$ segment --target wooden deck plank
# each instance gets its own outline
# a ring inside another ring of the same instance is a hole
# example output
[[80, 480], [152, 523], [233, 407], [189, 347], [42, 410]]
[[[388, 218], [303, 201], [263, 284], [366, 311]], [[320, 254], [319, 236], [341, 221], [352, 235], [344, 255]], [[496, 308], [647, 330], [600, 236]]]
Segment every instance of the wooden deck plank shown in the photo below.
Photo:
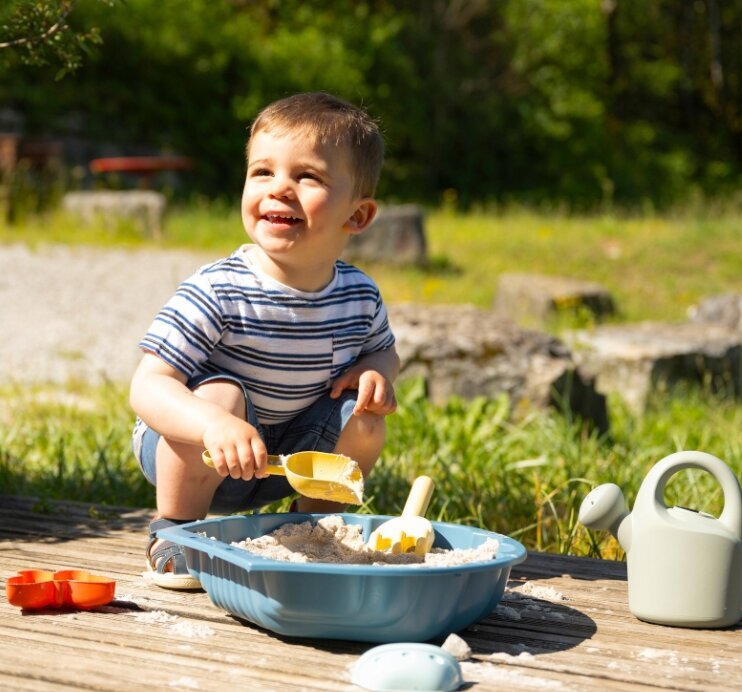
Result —
[[[115, 690], [183, 688], [218, 690], [237, 684], [256, 690], [351, 690], [350, 667], [373, 643], [284, 638], [235, 619], [214, 606], [203, 592], [173, 592], [151, 585], [142, 575], [149, 510], [90, 506], [75, 502], [37, 503], [31, 499], [0, 495], [0, 573], [3, 593], [0, 608], [0, 690]], [[544, 554], [530, 554], [526, 562], [515, 568], [503, 602], [487, 617], [460, 634], [474, 651], [471, 659], [461, 663], [465, 679], [479, 691], [500, 689], [617, 690], [736, 690], [742, 677], [742, 626], [723, 630], [692, 630], [652, 625], [638, 621], [628, 612], [625, 564]], [[31, 567], [54, 569], [79, 567], [117, 579], [116, 601], [90, 612], [51, 609], [27, 613], [9, 605], [4, 595], [6, 579], [18, 570]]]

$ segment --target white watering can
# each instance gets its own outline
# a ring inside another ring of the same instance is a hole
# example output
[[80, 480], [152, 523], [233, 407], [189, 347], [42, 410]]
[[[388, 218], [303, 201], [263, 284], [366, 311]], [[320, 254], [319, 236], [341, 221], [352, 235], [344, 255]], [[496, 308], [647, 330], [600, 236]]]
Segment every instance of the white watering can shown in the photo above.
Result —
[[[742, 489], [737, 478], [725, 463], [710, 454], [697, 451], [683, 451], [665, 457], [652, 468], [641, 485], [631, 515], [627, 509], [622, 492], [616, 484], [604, 484], [591, 491], [583, 501], [579, 513], [579, 521], [589, 529], [609, 529], [627, 554], [629, 608], [636, 617], [649, 622], [682, 627], [715, 628], [733, 625], [740, 619], [742, 607]], [[722, 487], [724, 499], [723, 511], [719, 517], [681, 507], [668, 508], [663, 498], [668, 480], [677, 472], [688, 468], [702, 469], [711, 473]]]

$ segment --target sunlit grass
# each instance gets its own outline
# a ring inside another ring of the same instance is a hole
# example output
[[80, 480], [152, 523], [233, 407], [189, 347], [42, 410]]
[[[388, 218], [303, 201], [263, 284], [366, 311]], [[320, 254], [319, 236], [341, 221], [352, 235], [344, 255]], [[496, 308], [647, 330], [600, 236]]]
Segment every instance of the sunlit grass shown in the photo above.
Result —
[[[382, 458], [366, 483], [366, 504], [357, 511], [398, 515], [415, 476], [428, 473], [437, 484], [428, 514], [430, 518], [476, 526], [514, 536], [531, 549], [583, 555], [620, 557], [621, 552], [609, 535], [589, 534], [576, 521], [581, 500], [595, 484], [610, 481], [623, 487], [630, 507], [643, 477], [656, 461], [679, 449], [702, 449], [725, 460], [739, 476], [742, 472], [742, 404], [690, 390], [656, 400], [643, 417], [636, 418], [614, 401], [610, 436], [599, 437], [554, 411], [512, 420], [506, 399], [463, 401], [456, 399], [441, 407], [426, 401], [420, 381], [410, 380], [400, 386], [400, 410], [388, 420], [388, 438]], [[123, 386], [90, 387], [79, 385], [62, 388], [41, 387], [0, 389], [0, 487], [7, 493], [141, 507], [154, 507], [154, 490], [144, 479], [129, 448], [133, 420]], [[720, 489], [706, 473], [679, 473], [668, 487], [667, 502], [719, 514], [723, 500]], [[288, 500], [268, 509], [288, 509]]]
[[[400, 386], [400, 410], [388, 420], [388, 440], [381, 460], [367, 483], [367, 502], [359, 511], [388, 514], [400, 512], [413, 477], [426, 472], [437, 482], [429, 517], [474, 525], [515, 536], [531, 549], [619, 558], [622, 552], [608, 535], [588, 534], [576, 521], [580, 501], [596, 483], [613, 481], [623, 488], [630, 506], [648, 469], [661, 458], [680, 449], [700, 449], [720, 457], [742, 476], [742, 403], [692, 388], [657, 395], [645, 414], [636, 417], [615, 397], [610, 400], [611, 433], [601, 437], [556, 411], [511, 416], [506, 399], [465, 401], [454, 399], [442, 407], [426, 401], [420, 383], [412, 380]], [[617, 321], [684, 320], [688, 307], [704, 297], [728, 291], [742, 292], [742, 214], [737, 212], [707, 213], [702, 210], [659, 217], [632, 217], [615, 214], [577, 217], [515, 209], [502, 213], [460, 215], [436, 210], [426, 220], [429, 261], [424, 267], [363, 266], [378, 281], [387, 302], [462, 303], [491, 307], [502, 272], [533, 272], [598, 281], [614, 295], [620, 311]], [[131, 416], [123, 383], [99, 388], [71, 384], [65, 387], [7, 387], [0, 389], [0, 488], [2, 492], [147, 507], [154, 506], [154, 491], [142, 477], [130, 449]], [[202, 249], [226, 254], [246, 240], [236, 204], [194, 204], [169, 211], [163, 240], [146, 240], [131, 223], [87, 227], [61, 214], [29, 219], [24, 225], [9, 226], [0, 221], [0, 242], [95, 244], [105, 247], [133, 246]], [[666, 493], [667, 501], [719, 514], [723, 496], [707, 474], [684, 472], [675, 476]], [[288, 500], [270, 508], [287, 510]]]
[[[618, 321], [660, 320], [669, 321], [685, 320], [688, 308], [706, 296], [728, 291], [742, 291], [742, 214], [730, 210], [713, 215], [702, 210], [677, 215], [637, 217], [608, 214], [590, 216], [548, 215], [516, 208], [505, 213], [454, 214], [438, 210], [427, 214], [426, 227], [429, 261], [425, 267], [399, 267], [375, 264], [360, 264], [376, 279], [387, 302], [470, 303], [486, 308], [492, 305], [502, 272], [528, 272], [569, 277], [599, 282], [614, 296], [619, 310]], [[233, 204], [197, 203], [171, 209], [166, 216], [164, 237], [158, 241], [147, 240], [130, 222], [86, 226], [60, 213], [28, 219], [24, 225], [10, 226], [0, 221], [0, 242], [18, 241], [33, 244], [52, 242], [85, 243], [106, 246], [144, 246], [201, 249], [227, 254], [246, 240], [240, 218], [237, 198]]]
[[427, 270], [376, 266], [369, 268], [385, 294], [395, 301], [431, 303], [473, 303], [481, 307], [491, 307], [496, 293], [499, 276], [506, 272], [524, 272], [571, 277], [600, 283], [613, 295], [619, 308], [621, 321], [686, 319], [686, 309], [705, 296], [731, 290], [742, 291], [742, 218], [735, 216], [707, 219], [692, 217], [665, 218], [575, 217], [547, 217], [527, 212], [515, 212], [505, 215], [470, 215], [462, 216], [433, 213], [427, 218], [427, 235], [434, 266]]
[[112, 385], [96, 388], [79, 383], [64, 387], [15, 385], [0, 389], [0, 488], [6, 493], [102, 503], [138, 506], [152, 504], [147, 482], [141, 474], [131, 451], [130, 436], [133, 420], [123, 387]]

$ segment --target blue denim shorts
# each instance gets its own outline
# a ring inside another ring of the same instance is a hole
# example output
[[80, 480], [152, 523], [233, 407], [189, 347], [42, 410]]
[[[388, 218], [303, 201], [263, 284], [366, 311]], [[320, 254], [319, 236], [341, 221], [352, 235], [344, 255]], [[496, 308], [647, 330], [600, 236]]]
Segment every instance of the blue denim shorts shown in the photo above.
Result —
[[[288, 454], [306, 450], [332, 452], [342, 431], [352, 416], [358, 393], [352, 390], [346, 390], [336, 399], [331, 399], [329, 393], [324, 395], [311, 406], [293, 419], [276, 425], [263, 425], [259, 423], [247, 390], [238, 379], [227, 375], [202, 375], [191, 380], [187, 385], [192, 389], [201, 384], [216, 380], [228, 380], [240, 386], [244, 393], [248, 422], [258, 430], [269, 454]], [[291, 495], [294, 491], [284, 477], [271, 475], [264, 479], [253, 479], [248, 481], [226, 477], [216, 489], [210, 509], [212, 513], [225, 514], [257, 508]], [[140, 466], [144, 475], [151, 484], [156, 485], [156, 449], [161, 435], [148, 427], [144, 432], [139, 458]]]

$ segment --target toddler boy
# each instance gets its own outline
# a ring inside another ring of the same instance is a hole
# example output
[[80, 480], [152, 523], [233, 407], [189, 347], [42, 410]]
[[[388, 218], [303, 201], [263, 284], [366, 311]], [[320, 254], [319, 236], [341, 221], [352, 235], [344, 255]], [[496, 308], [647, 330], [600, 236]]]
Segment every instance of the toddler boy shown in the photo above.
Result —
[[[358, 269], [338, 259], [351, 236], [366, 230], [378, 210], [373, 195], [380, 174], [384, 145], [378, 127], [365, 112], [327, 93], [304, 93], [285, 98], [265, 108], [252, 125], [247, 146], [247, 172], [241, 206], [243, 226], [252, 243], [243, 245], [230, 256], [202, 268], [183, 283], [155, 319], [139, 345], [144, 354], [131, 383], [130, 402], [138, 417], [133, 436], [133, 448], [147, 479], [156, 486], [157, 518], [151, 523], [147, 557], [154, 582], [166, 588], [198, 588], [198, 582], [189, 576], [180, 546], [154, 537], [157, 529], [205, 517], [208, 512], [228, 513], [262, 506], [293, 493], [285, 478], [266, 475], [267, 455], [313, 450], [344, 454], [357, 461], [366, 477], [379, 457], [384, 442], [386, 417], [397, 408], [393, 387], [399, 364], [385, 309], [376, 284]], [[301, 497], [296, 507], [304, 512], [336, 512], [344, 509], [337, 504]], [[202, 450], [209, 450], [215, 468], [202, 464]]]

